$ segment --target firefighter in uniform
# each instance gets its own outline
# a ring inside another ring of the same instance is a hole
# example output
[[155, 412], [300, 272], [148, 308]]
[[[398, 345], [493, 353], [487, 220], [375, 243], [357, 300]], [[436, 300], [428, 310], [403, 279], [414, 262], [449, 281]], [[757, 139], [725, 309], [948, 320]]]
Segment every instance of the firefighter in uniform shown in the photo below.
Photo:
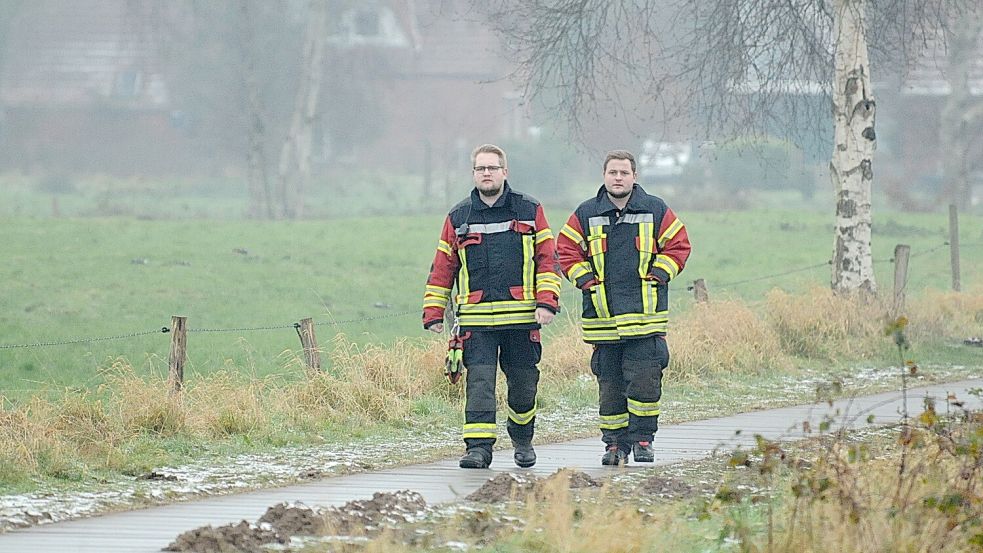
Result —
[[636, 162], [630, 151], [617, 150], [608, 153], [604, 165], [604, 184], [595, 196], [583, 202], [570, 217], [556, 240], [560, 264], [566, 275], [583, 293], [582, 331], [585, 342], [595, 345], [590, 366], [598, 381], [600, 426], [606, 449], [601, 461], [605, 465], [625, 465], [632, 454], [636, 462], [654, 462], [653, 439], [659, 425], [662, 374], [670, 359], [665, 339], [668, 317], [668, 284], [683, 268], [691, 249], [686, 228], [661, 198], [650, 195], [636, 183]]
[[445, 220], [425, 290], [423, 310], [423, 327], [439, 334], [443, 329], [444, 312], [455, 284], [458, 328], [463, 345], [463, 364], [466, 368], [466, 402], [463, 435], [467, 451], [458, 464], [463, 468], [487, 468], [492, 460], [492, 447], [496, 440], [496, 376], [499, 363], [506, 379], [508, 412], [507, 430], [514, 447], [514, 462], [521, 467], [532, 467], [537, 459], [532, 443], [536, 413], [536, 396], [539, 379], [538, 363], [541, 356], [540, 327], [550, 323], [558, 310], [560, 283], [554, 238], [541, 205], [534, 199], [510, 188], [506, 156], [501, 148], [487, 143], [475, 149], [471, 156], [475, 187], [467, 198], [452, 208]]

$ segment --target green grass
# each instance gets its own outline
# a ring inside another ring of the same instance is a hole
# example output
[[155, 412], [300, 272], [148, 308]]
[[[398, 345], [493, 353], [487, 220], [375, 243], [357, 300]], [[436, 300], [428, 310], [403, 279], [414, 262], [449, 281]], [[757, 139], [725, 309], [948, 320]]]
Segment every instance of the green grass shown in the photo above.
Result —
[[[304, 221], [183, 220], [158, 221], [129, 218], [88, 218], [66, 219], [11, 217], [0, 219], [0, 280], [5, 284], [0, 299], [0, 345], [18, 345], [148, 333], [144, 335], [78, 344], [0, 349], [0, 392], [12, 399], [45, 387], [93, 388], [101, 382], [100, 371], [122, 356], [144, 374], [166, 372], [170, 336], [155, 331], [169, 325], [172, 314], [188, 317], [188, 378], [226, 368], [262, 376], [273, 374], [300, 375], [296, 368], [297, 334], [290, 325], [304, 317], [314, 317], [322, 347], [339, 331], [356, 343], [388, 343], [400, 337], [427, 339], [419, 324], [418, 307], [443, 214]], [[817, 213], [765, 210], [721, 213], [681, 213], [695, 247], [691, 260], [673, 288], [673, 310], [684, 313], [693, 303], [685, 286], [698, 277], [706, 279], [712, 299], [736, 298], [756, 305], [775, 286], [796, 294], [829, 284], [828, 265], [779, 277], [753, 280], [823, 263], [831, 256], [832, 231], [828, 216]], [[874, 254], [879, 285], [884, 292], [893, 286], [893, 247], [900, 242], [912, 246], [908, 294], [915, 295], [928, 288], [947, 290], [950, 284], [948, 247], [940, 247], [947, 238], [945, 215], [882, 213], [875, 215]], [[978, 289], [983, 268], [983, 217], [963, 216], [961, 223], [963, 289]], [[567, 285], [561, 301], [571, 315], [579, 310], [579, 294]], [[548, 208], [551, 221], [557, 229], [567, 218], [566, 210]], [[562, 316], [559, 328], [572, 320]]]

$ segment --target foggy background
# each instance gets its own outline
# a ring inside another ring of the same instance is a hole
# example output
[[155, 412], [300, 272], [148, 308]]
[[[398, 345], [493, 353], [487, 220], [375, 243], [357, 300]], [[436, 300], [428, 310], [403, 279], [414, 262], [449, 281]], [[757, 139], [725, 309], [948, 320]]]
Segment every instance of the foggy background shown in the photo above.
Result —
[[[471, 0], [309, 1], [0, 0], [0, 215], [78, 216], [314, 218], [381, 213], [438, 213], [462, 198], [471, 185], [469, 153], [475, 145], [491, 141], [507, 149], [512, 185], [550, 205], [573, 206], [599, 187], [604, 150], [623, 147], [637, 154], [641, 183], [680, 209], [737, 208], [760, 204], [760, 192], [779, 192], [781, 206], [826, 209], [833, 203], [828, 173], [832, 129], [789, 142], [780, 131], [759, 137], [750, 152], [680, 121], [664, 122], [645, 94], [626, 91], [621, 105], [599, 105], [575, 135], [546, 97], [530, 103], [489, 14]], [[909, 70], [888, 67], [872, 68], [878, 105], [875, 195], [880, 204], [903, 210], [935, 211], [949, 202], [943, 196], [939, 121], [950, 91], [944, 53], [936, 44]], [[965, 145], [972, 193], [965, 209], [979, 211], [983, 186], [983, 139]], [[976, 113], [983, 109], [983, 38], [979, 37], [968, 79]], [[826, 99], [804, 95], [795, 101], [824, 111]], [[979, 114], [969, 120], [976, 137], [983, 135]]]

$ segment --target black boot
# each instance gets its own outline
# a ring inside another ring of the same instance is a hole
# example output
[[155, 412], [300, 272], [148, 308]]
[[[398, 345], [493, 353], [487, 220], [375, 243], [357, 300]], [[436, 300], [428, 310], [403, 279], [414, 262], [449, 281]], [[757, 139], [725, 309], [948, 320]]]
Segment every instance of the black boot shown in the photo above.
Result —
[[535, 465], [537, 458], [535, 451], [531, 443], [529, 444], [515, 444], [514, 459], [516, 465], [523, 468], [528, 468]]
[[635, 442], [632, 447], [634, 460], [636, 462], [653, 463], [655, 458], [653, 444], [649, 441], [641, 441], [639, 442]]
[[475, 469], [482, 469], [487, 468], [491, 465], [492, 457], [491, 451], [478, 447], [468, 449], [465, 455], [461, 457], [459, 464], [460, 468]]
[[627, 451], [623, 450], [616, 445], [609, 445], [601, 460], [602, 465], [611, 466], [616, 466], [627, 465], [629, 456]]

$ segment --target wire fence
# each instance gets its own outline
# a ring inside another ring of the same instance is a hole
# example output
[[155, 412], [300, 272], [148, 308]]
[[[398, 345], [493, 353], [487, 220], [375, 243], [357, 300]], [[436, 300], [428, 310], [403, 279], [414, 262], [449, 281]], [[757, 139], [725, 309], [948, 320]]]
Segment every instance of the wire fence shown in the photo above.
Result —
[[[156, 334], [167, 334], [172, 330], [164, 325], [158, 329], [132, 332], [108, 336], [92, 337], [74, 337], [61, 340], [16, 344], [0, 344], [0, 350], [21, 349], [33, 349], [128, 339]], [[723, 290], [748, 284], [770, 280], [831, 266], [832, 259], [823, 262], [766, 275], [762, 275], [741, 280], [712, 285], [715, 290]], [[184, 331], [190, 333], [238, 333], [294, 329], [300, 331], [301, 325], [297, 322], [256, 326], [242, 326], [223, 328], [189, 328]], [[419, 310], [393, 312], [376, 316], [315, 322], [313, 326], [345, 326], [387, 319], [391, 319], [421, 314]], [[949, 241], [916, 253], [911, 253], [908, 259], [928, 255], [950, 246]], [[983, 242], [978, 243], [961, 243], [959, 248], [971, 248], [983, 246]], [[873, 263], [894, 263], [895, 259], [875, 259]], [[694, 285], [690, 284], [685, 288], [689, 291], [694, 291]], [[571, 290], [572, 294], [578, 290]]]

